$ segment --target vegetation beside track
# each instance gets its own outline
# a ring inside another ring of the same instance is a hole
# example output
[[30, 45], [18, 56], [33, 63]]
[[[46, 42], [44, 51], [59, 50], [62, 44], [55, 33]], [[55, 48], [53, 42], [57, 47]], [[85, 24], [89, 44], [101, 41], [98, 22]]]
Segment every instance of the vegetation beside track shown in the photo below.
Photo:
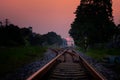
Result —
[[118, 49], [87, 49], [89, 50], [85, 53], [88, 55], [98, 60], [102, 59], [104, 57], [110, 55], [114, 55], [112, 56], [116, 55], [114, 56], [120, 55], [119, 51], [120, 53], [120, 50]]
[[[115, 48], [117, 49], [114, 48], [110, 49], [105, 48], [107, 49], [103, 48], [105, 49], [101, 48], [94, 48], [88, 49], [85, 53], [84, 49], [76, 47], [78, 48], [76, 49], [91, 57], [99, 61], [100, 61], [104, 58], [103, 57], [109, 56], [107, 55], [116, 56], [120, 56], [120, 49]], [[116, 74], [120, 74], [120, 64], [119, 63], [115, 63], [114, 66], [111, 67], [113, 71], [117, 72], [116, 73]], [[119, 79], [118, 80], [120, 79], [120, 76], [118, 77]]]
[[0, 65], [1, 63], [0, 68], [0, 74], [4, 74], [8, 73], [12, 71], [15, 71], [16, 69], [21, 67], [24, 66], [24, 65], [36, 60], [37, 59], [42, 57], [44, 52], [46, 51], [47, 47], [33, 46], [29, 46], [31, 47], [14, 47], [4, 48], [0, 48]]
[[109, 56], [107, 55], [120, 56], [120, 49], [110, 48], [112, 49], [102, 48], [91, 48], [86, 51], [86, 52], [82, 49], [80, 48], [76, 48], [80, 51], [81, 51], [87, 55], [90, 56], [95, 59], [100, 60], [104, 57]]

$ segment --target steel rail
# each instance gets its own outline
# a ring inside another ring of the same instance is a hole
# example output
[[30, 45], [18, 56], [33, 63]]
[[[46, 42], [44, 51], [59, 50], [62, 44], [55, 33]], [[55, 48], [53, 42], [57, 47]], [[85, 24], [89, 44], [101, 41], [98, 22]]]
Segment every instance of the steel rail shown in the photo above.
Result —
[[73, 52], [65, 51], [68, 53], [73, 56], [79, 56], [79, 58], [86, 69], [92, 74], [95, 79], [100, 80], [107, 80], [104, 76], [95, 69], [92, 65], [87, 62], [89, 61], [87, 61], [82, 57], [75, 51], [73, 49]]
[[[37, 80], [41, 78], [54, 66], [57, 61], [57, 59], [64, 55], [66, 53], [70, 54], [72, 56], [80, 57], [79, 58], [80, 61], [84, 66], [91, 74], [95, 79], [100, 80], [108, 80], [100, 73], [90, 64], [81, 56], [74, 50], [72, 50], [72, 52], [68, 50], [70, 49], [67, 49], [62, 52], [59, 52], [61, 53], [57, 55], [57, 56], [44, 66], [33, 74], [25, 80]], [[54, 52], [56, 52], [55, 50]]]
[[[82, 57], [75, 51], [73, 50], [74, 53], [78, 56], [79, 56], [79, 58], [82, 62], [85, 67], [86, 67], [88, 71], [90, 71], [93, 76], [98, 80], [108, 80], [100, 73], [90, 64], [89, 64], [87, 60], [86, 60]], [[73, 54], [72, 52], [71, 54]]]
[[37, 79], [42, 77], [46, 74], [49, 69], [53, 67], [53, 66], [57, 61], [57, 59], [63, 55], [66, 51], [65, 49], [64, 51], [59, 54], [53, 59], [48, 63], [40, 69], [34, 73], [29, 77], [25, 80], [37, 80]]

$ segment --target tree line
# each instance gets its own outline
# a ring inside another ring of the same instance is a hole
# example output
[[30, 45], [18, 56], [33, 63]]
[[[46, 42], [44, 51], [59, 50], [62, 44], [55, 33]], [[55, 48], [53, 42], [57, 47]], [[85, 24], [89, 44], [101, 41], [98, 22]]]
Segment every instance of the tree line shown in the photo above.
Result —
[[63, 40], [60, 35], [58, 35], [54, 32], [49, 32], [46, 34], [40, 35], [42, 34], [38, 34], [34, 32], [32, 32], [32, 27], [24, 28], [26, 27], [22, 28], [21, 28], [13, 24], [9, 24], [8, 22], [8, 18], [7, 20], [6, 18], [4, 26], [2, 21], [1, 23], [0, 21], [0, 46], [27, 46], [32, 45], [36, 46], [37, 45], [41, 46], [52, 45], [57, 44], [55, 45], [60, 45], [64, 42], [62, 42]]
[[[118, 44], [119, 42], [119, 48], [120, 46], [120, 40], [118, 35], [120, 35], [120, 25], [116, 26], [113, 20], [112, 11], [112, 0], [81, 0], [80, 3], [80, 4], [77, 8], [75, 13], [76, 17], [74, 20], [74, 21], [71, 25], [71, 29], [69, 31], [70, 36], [73, 38], [76, 45], [84, 48], [86, 43], [86, 47], [90, 47], [95, 45], [98, 44], [103, 44], [111, 42], [113, 42], [113, 38], [115, 42], [116, 41], [117, 41]], [[114, 44], [116, 43], [111, 43]], [[115, 45], [110, 45], [113, 46]], [[116, 38], [117, 40], [115, 40]]]

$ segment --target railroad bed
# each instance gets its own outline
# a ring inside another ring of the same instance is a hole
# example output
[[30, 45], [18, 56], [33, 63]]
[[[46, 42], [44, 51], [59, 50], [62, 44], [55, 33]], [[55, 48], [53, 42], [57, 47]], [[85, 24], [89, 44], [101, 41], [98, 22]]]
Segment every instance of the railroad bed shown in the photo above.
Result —
[[56, 54], [57, 52], [57, 56], [48, 63], [42, 68], [40, 69], [28, 78], [26, 79], [29, 80], [107, 80], [104, 76], [97, 71], [89, 64], [88, 64], [86, 60], [85, 60], [74, 51], [73, 49], [72, 49], [69, 48], [65, 49], [61, 51], [53, 50]]

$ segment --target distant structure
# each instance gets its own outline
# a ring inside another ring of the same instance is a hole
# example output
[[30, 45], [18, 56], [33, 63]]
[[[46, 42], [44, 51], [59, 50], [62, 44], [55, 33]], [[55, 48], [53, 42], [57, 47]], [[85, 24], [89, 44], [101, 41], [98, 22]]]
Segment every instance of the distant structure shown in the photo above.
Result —
[[71, 41], [67, 41], [68, 45], [74, 47], [74, 41], [70, 40]]
[[68, 46], [67, 41], [66, 39], [62, 39], [62, 47], [67, 47]]
[[5, 19], [5, 21], [0, 21], [0, 27], [5, 26], [9, 26], [9, 24], [10, 24], [8, 19]]
[[68, 46], [74, 46], [74, 41], [71, 37], [67, 37], [69, 38], [66, 38]]
[[9, 23], [8, 19], [5, 19], [5, 26], [8, 26], [9, 24]]

